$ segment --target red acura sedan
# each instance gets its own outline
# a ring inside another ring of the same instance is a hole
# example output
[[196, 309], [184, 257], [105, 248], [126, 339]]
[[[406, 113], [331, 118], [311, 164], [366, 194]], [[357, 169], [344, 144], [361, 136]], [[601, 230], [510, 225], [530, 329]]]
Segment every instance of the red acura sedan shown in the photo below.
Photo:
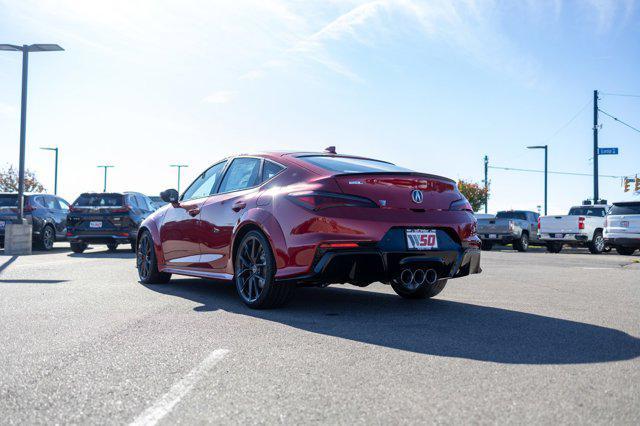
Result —
[[167, 283], [173, 274], [234, 281], [242, 301], [253, 309], [281, 306], [290, 299], [296, 286], [324, 286], [336, 283], [349, 283], [364, 287], [374, 282], [389, 283], [398, 295], [407, 298], [429, 298], [441, 292], [448, 280], [480, 272], [480, 240], [476, 234], [476, 222], [469, 204], [452, 180], [403, 168], [388, 162], [355, 156], [338, 155], [330, 148], [321, 153], [277, 152], [242, 155], [222, 160], [206, 170], [180, 195], [171, 188], [160, 195], [168, 204], [147, 218], [140, 227], [137, 240], [137, 266], [141, 283]]

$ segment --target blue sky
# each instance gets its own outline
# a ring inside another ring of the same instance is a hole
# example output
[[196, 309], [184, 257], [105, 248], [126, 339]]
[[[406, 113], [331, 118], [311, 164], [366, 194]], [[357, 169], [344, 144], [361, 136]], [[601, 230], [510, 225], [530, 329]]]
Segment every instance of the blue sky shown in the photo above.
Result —
[[[479, 182], [483, 177], [483, 155], [488, 155], [493, 166], [542, 169], [543, 152], [524, 149], [528, 144], [550, 144], [549, 170], [590, 173], [591, 167], [592, 90], [608, 93], [640, 94], [640, 4], [631, 0], [534, 1], [281, 1], [277, 0], [193, 1], [0, 1], [0, 43], [60, 43], [66, 52], [33, 54], [30, 59], [27, 164], [51, 191], [53, 186], [53, 156], [39, 146], [60, 146], [60, 193], [71, 200], [81, 191], [102, 189], [102, 176], [97, 164], [110, 163], [109, 190], [137, 190], [152, 194], [175, 185], [176, 173], [169, 163], [188, 163], [183, 182], [188, 181], [219, 158], [236, 153], [272, 149], [318, 150], [336, 144], [338, 152], [372, 156], [418, 170]], [[18, 163], [20, 57], [16, 53], [0, 52], [0, 163]], [[543, 197], [543, 174], [491, 170], [490, 211], [508, 208], [536, 209]], [[602, 117], [601, 146], [618, 146], [621, 155], [600, 157], [601, 174], [620, 175], [640, 173], [640, 134]], [[592, 178], [550, 175], [549, 213], [560, 213], [592, 194]], [[640, 98], [602, 95], [601, 108], [638, 127], [640, 123]], [[622, 191], [620, 179], [601, 178], [601, 195], [611, 200], [638, 199]]]

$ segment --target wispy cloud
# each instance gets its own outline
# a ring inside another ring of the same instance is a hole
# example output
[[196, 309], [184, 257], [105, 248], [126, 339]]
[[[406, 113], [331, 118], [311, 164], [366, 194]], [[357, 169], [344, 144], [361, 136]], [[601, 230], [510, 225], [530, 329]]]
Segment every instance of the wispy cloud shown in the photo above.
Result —
[[204, 98], [203, 102], [207, 103], [218, 104], [224, 104], [229, 102], [233, 100], [237, 92], [235, 91], [218, 91], [213, 93], [212, 93]]

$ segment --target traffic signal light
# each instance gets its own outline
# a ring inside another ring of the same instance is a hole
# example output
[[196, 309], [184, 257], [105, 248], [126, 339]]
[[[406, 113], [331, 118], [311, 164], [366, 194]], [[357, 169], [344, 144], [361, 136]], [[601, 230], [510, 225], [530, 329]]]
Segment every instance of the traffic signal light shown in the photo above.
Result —
[[[625, 177], [623, 179], [624, 192], [629, 192], [631, 188], [631, 183], [635, 181], [634, 180], [633, 178], [629, 178]], [[637, 179], [635, 179], [636, 182], [636, 187], [637, 185]]]

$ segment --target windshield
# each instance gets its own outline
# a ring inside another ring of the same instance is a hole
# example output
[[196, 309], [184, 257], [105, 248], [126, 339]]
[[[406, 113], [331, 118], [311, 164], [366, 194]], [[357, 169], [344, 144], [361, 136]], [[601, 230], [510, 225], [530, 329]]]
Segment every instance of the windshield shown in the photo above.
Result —
[[391, 163], [376, 160], [344, 157], [324, 156], [304, 156], [299, 158], [314, 165], [330, 171], [341, 173], [369, 173], [392, 172], [400, 172], [405, 173], [414, 171], [397, 166]]
[[606, 215], [606, 211], [604, 208], [600, 208], [584, 206], [582, 207], [574, 207], [569, 210], [569, 215], [584, 216], [588, 216], [603, 217]]
[[18, 203], [18, 196], [15, 194], [4, 194], [0, 195], [0, 208], [5, 207], [17, 207]]
[[610, 210], [609, 215], [621, 215], [636, 214], [640, 214], [640, 203], [621, 203], [617, 204], [614, 204]]
[[510, 211], [508, 211], [503, 212], [498, 212], [496, 216], [497, 218], [504, 219], [513, 219], [526, 220], [526, 215], [524, 212]]
[[123, 196], [120, 194], [82, 194], [73, 204], [74, 206], [87, 207], [121, 207], [123, 204]]

